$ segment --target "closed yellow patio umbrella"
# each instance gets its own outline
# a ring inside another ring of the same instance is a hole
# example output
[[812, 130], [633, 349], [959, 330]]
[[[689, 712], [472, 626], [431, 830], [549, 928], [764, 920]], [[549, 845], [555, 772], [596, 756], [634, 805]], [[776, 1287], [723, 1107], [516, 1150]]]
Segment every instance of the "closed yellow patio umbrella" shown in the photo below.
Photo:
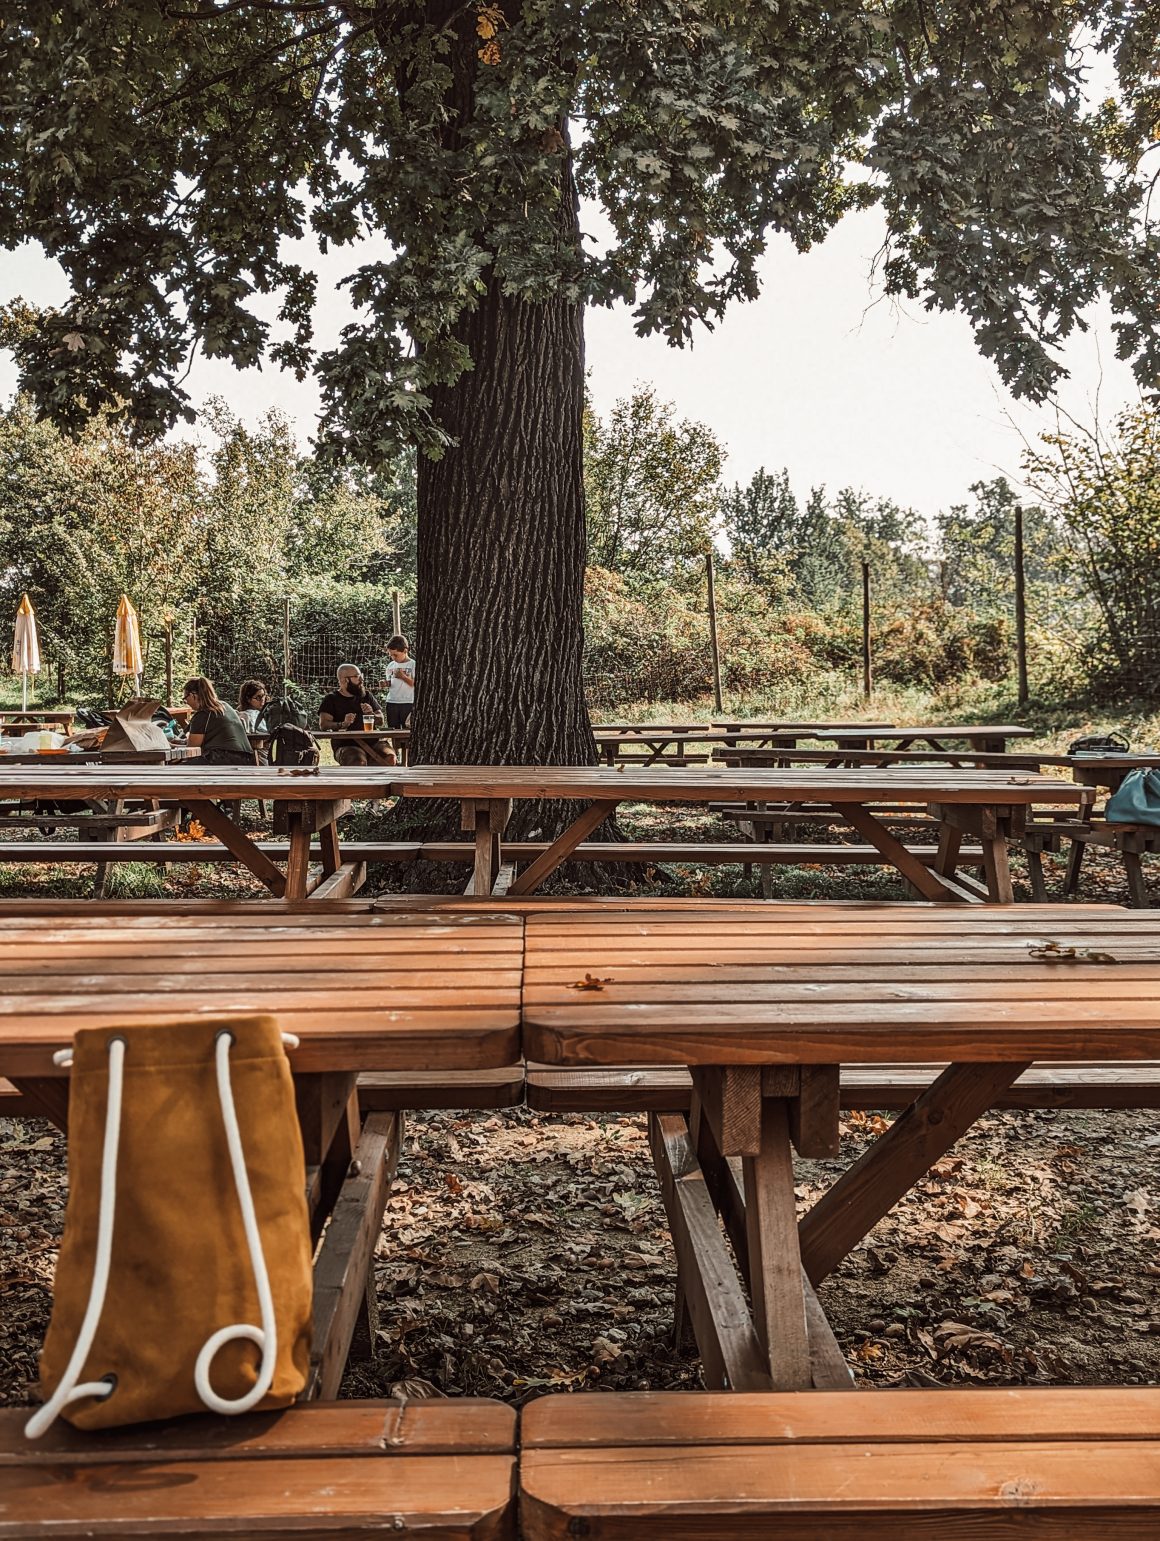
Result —
[[141, 649], [139, 619], [135, 609], [126, 596], [122, 595], [117, 611], [113, 658], [113, 673], [123, 676], [134, 676], [134, 690], [139, 694], [139, 679], [143, 669], [143, 658]]
[[12, 658], [13, 671], [20, 674], [22, 679], [22, 710], [28, 710], [28, 675], [40, 673], [41, 664], [35, 615], [26, 592], [18, 608], [15, 625]]

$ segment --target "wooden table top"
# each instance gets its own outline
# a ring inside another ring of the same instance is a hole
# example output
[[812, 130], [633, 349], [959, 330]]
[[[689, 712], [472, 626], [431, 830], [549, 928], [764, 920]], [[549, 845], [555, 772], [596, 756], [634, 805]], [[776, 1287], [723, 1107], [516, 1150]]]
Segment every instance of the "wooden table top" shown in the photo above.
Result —
[[[558, 1064], [727, 1064], [1155, 1059], [1160, 1053], [1160, 915], [1105, 906], [931, 907], [844, 909], [843, 905], [769, 905], [765, 914], [683, 911], [530, 914], [526, 920], [523, 1048], [528, 1059]], [[1039, 961], [1030, 949], [1051, 942], [1112, 956], [1116, 962]], [[579, 987], [586, 976], [602, 981], [600, 989]]]
[[354, 729], [310, 729], [311, 733], [318, 740], [347, 740], [354, 741], [385, 738], [398, 741], [407, 741], [411, 735], [411, 729], [398, 729], [378, 726], [368, 730], [360, 728]]
[[519, 915], [319, 915], [312, 913], [219, 917], [164, 914], [106, 916], [96, 911], [92, 916], [0, 917], [0, 1076], [52, 1075], [51, 1053], [68, 1045], [78, 1028], [126, 1026], [261, 1012], [276, 1014], [281, 1026], [302, 1039], [291, 1057], [295, 1070], [473, 1069], [506, 1066], [519, 1059], [519, 1014], [523, 924]]
[[45, 756], [37, 754], [11, 755], [0, 752], [0, 767], [35, 765], [54, 766], [65, 769], [89, 765], [120, 765], [133, 764], [152, 765], [177, 764], [201, 758], [202, 750], [179, 744], [166, 749], [91, 751], [78, 751], [63, 755], [54, 754]]
[[251, 798], [271, 800], [316, 801], [388, 797], [388, 774], [381, 769], [366, 767], [297, 768], [268, 766], [217, 766], [184, 764], [130, 767], [101, 764], [74, 767], [53, 756], [35, 766], [7, 767], [0, 756], [0, 798], [92, 799], [147, 798], [162, 801]]
[[807, 731], [811, 729], [858, 729], [871, 730], [892, 728], [896, 726], [892, 721], [879, 719], [864, 721], [813, 719], [809, 720], [793, 719], [762, 720], [758, 719], [713, 719], [710, 725], [719, 730], [732, 733], [752, 731], [767, 733], [771, 731]]
[[1000, 771], [930, 767], [845, 768], [833, 770], [816, 765], [799, 769], [689, 766], [678, 771], [621, 765], [617, 767], [420, 766], [389, 772], [391, 790], [413, 797], [507, 798], [633, 801], [703, 801], [720, 798], [760, 801], [952, 803], [1000, 805], [1082, 801], [1085, 791], [1059, 779]]
[[780, 729], [789, 737], [810, 737], [823, 738], [838, 743], [868, 739], [881, 740], [908, 740], [917, 739], [958, 740], [967, 743], [998, 738], [1023, 738], [1033, 736], [1033, 728], [1015, 725], [958, 725], [954, 724], [876, 727], [872, 725], [861, 724], [844, 727], [819, 726], [811, 729]]

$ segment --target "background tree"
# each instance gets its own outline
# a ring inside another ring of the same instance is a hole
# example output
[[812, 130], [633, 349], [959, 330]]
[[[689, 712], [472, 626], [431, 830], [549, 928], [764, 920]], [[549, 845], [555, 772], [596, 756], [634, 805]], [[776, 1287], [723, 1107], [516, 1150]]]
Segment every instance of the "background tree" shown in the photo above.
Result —
[[589, 564], [632, 577], [669, 577], [685, 567], [712, 541], [720, 498], [719, 478], [726, 452], [707, 426], [690, 420], [676, 421], [674, 404], [659, 401], [652, 387], [643, 387], [615, 403], [604, 422], [588, 406], [585, 415], [584, 485], [587, 514]]
[[[1020, 499], [1005, 477], [972, 483], [973, 505], [955, 505], [937, 517], [938, 577], [942, 594], [952, 605], [968, 607], [982, 614], [1013, 612], [1015, 587], [1015, 508]], [[1024, 569], [1033, 612], [1045, 623], [1076, 622], [1078, 554], [1070, 532], [1057, 513], [1023, 500]]]
[[1160, 700], [1160, 413], [1143, 404], [1117, 415], [1109, 432], [1077, 426], [1043, 437], [1044, 450], [1028, 452], [1024, 465], [1031, 485], [1051, 512], [1064, 522], [1080, 554], [1081, 569], [1101, 623], [1090, 639], [1097, 674], [1120, 690], [1150, 701]]
[[[287, 598], [294, 604], [296, 641], [327, 677], [337, 662], [344, 637], [379, 635], [381, 653], [391, 629], [389, 588], [373, 584], [391, 555], [387, 541], [397, 508], [341, 470], [301, 455], [284, 419], [272, 412], [251, 431], [218, 405], [208, 415], [217, 429], [206, 444], [134, 444], [124, 424], [100, 413], [74, 438], [37, 419], [29, 402], [19, 399], [0, 419], [0, 614], [11, 614], [24, 589], [33, 596], [59, 686], [97, 706], [105, 703], [115, 610], [121, 593], [128, 593], [141, 613], [147, 651], [172, 621], [178, 672], [205, 663], [229, 690], [248, 672], [273, 680], [281, 678], [283, 621]], [[164, 679], [156, 648], [145, 670], [151, 689]], [[198, 657], [190, 651], [194, 618], [200, 639]], [[305, 603], [303, 590], [314, 591], [319, 603]]]
[[[1160, 258], [1140, 175], [1160, 116], [1152, 78], [1156, 9], [1103, 0], [899, 0], [643, 3], [524, 0], [392, 4], [387, 0], [25, 0], [0, 29], [0, 229], [9, 245], [32, 238], [61, 262], [73, 295], [58, 312], [13, 311], [6, 337], [18, 350], [24, 385], [59, 422], [75, 426], [103, 404], [128, 413], [140, 430], [168, 424], [189, 408], [181, 386], [192, 347], [250, 366], [264, 356], [322, 380], [325, 439], [334, 452], [376, 463], [406, 439], [426, 451], [418, 482], [420, 640], [426, 680], [416, 717], [416, 750], [430, 759], [579, 760], [593, 753], [581, 689], [583, 302], [629, 301], [640, 328], [681, 344], [734, 300], [757, 294], [757, 261], [778, 232], [807, 249], [849, 209], [878, 201], [886, 214], [885, 288], [968, 314], [980, 344], [1015, 392], [1042, 397], [1059, 374], [1057, 347], [1098, 291], [1110, 293], [1122, 350], [1149, 385], [1160, 376], [1156, 323]], [[354, 269], [348, 289], [358, 313], [334, 349], [316, 353], [310, 327], [316, 277], [292, 253], [308, 229], [329, 246], [384, 236], [389, 248]], [[1094, 38], [1120, 71], [1122, 107], [1085, 108], [1083, 38]], [[577, 192], [603, 205], [611, 237], [590, 251], [581, 244]], [[256, 295], [280, 296], [278, 332], [252, 309]]]

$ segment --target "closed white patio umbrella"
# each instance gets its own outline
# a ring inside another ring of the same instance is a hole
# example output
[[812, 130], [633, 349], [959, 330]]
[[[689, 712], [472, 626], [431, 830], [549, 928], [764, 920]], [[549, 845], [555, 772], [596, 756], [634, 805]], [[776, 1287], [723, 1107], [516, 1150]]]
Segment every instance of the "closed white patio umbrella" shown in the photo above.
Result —
[[122, 595], [117, 611], [113, 658], [113, 673], [122, 676], [134, 676], [134, 692], [139, 694], [140, 676], [143, 671], [143, 658], [141, 649], [139, 619], [135, 609], [126, 596]]
[[22, 710], [28, 710], [28, 676], [39, 673], [41, 664], [35, 615], [27, 594], [25, 593], [18, 608], [15, 625], [12, 658], [12, 670], [22, 676]]

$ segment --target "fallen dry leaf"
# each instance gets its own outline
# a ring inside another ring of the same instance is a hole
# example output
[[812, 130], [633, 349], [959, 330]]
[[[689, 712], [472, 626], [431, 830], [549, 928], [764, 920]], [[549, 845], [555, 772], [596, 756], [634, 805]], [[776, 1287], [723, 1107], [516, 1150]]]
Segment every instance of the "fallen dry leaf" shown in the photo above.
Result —
[[588, 991], [601, 991], [607, 983], [613, 982], [612, 976], [599, 977], [586, 972], [583, 979], [573, 983], [570, 987], [577, 990]]

